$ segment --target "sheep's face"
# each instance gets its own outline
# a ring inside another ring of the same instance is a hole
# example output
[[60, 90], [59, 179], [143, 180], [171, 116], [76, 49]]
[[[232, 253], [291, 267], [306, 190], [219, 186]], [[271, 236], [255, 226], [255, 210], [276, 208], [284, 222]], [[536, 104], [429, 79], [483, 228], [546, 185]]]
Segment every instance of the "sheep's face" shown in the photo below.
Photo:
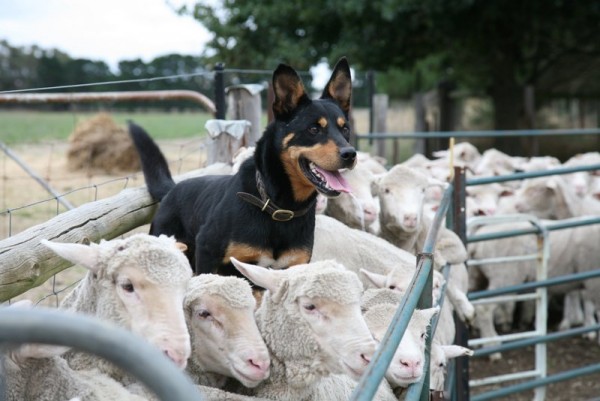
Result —
[[426, 189], [432, 184], [432, 179], [412, 169], [399, 165], [397, 165], [386, 174], [373, 181], [373, 189], [375, 194], [379, 196], [381, 211], [381, 219], [384, 226], [389, 230], [393, 232], [401, 231], [411, 233], [416, 231], [421, 223]]
[[[186, 302], [186, 317], [192, 339], [193, 359], [203, 370], [216, 373], [235, 378], [247, 387], [255, 387], [263, 380], [268, 378], [270, 370], [270, 360], [267, 348], [259, 332], [254, 316], [254, 302], [247, 306], [234, 307], [223, 296], [203, 294], [195, 296], [193, 300]], [[249, 286], [248, 297], [254, 301]]]
[[324, 361], [331, 373], [343, 373], [357, 379], [363, 374], [375, 350], [375, 343], [360, 312], [359, 303], [341, 304], [325, 298], [299, 297], [296, 302], [299, 314], [308, 325], [324, 354]]
[[406, 232], [415, 232], [418, 228], [421, 222], [422, 217], [425, 192], [425, 187], [417, 184], [410, 187], [401, 187], [393, 185], [384, 185], [379, 190], [382, 218], [386, 227], [394, 231], [400, 230]]
[[583, 171], [563, 176], [567, 182], [573, 189], [576, 195], [580, 197], [584, 197], [588, 192], [593, 176], [589, 173]]
[[344, 222], [350, 226], [364, 230], [378, 220], [380, 208], [378, 199], [374, 197], [371, 190], [371, 186], [374, 176], [365, 166], [361, 166], [360, 161], [353, 170], [347, 170], [341, 173], [353, 191], [350, 193], [343, 193], [337, 198], [331, 200], [328, 214]]
[[437, 391], [443, 391], [445, 380], [448, 360], [454, 358], [461, 356], [469, 356], [473, 355], [473, 351], [465, 347], [454, 345], [442, 345], [435, 343], [431, 346], [430, 363], [430, 389]]
[[185, 281], [168, 283], [154, 281], [146, 274], [135, 267], [126, 266], [118, 270], [114, 275], [113, 282], [116, 294], [123, 307], [121, 315], [129, 329], [157, 346], [181, 368], [185, 367], [191, 352], [189, 335], [186, 327], [182, 309], [186, 283]]
[[555, 218], [557, 199], [559, 189], [556, 183], [553, 179], [546, 179], [542, 180], [531, 180], [523, 184], [523, 187], [516, 192], [515, 197], [515, 208], [520, 213], [531, 213], [540, 218], [550, 219]]
[[447, 359], [440, 345], [432, 345], [431, 349], [430, 358], [430, 389], [437, 391], [443, 391], [447, 368]]
[[145, 234], [136, 234], [121, 240], [102, 241], [98, 244], [84, 245], [41, 241], [62, 257], [89, 270], [87, 280], [94, 289], [85, 293], [96, 306], [95, 314], [100, 318], [112, 321], [140, 335], [158, 347], [180, 367], [185, 367], [190, 354], [190, 342], [183, 312], [183, 298], [191, 273], [189, 263], [175, 239], [162, 235], [158, 237]]
[[[424, 310], [416, 310], [413, 315], [396, 351], [393, 359], [386, 373], [386, 379], [394, 386], [401, 386], [405, 387], [409, 384], [416, 382], [420, 379], [423, 373], [425, 342], [427, 335], [427, 328], [433, 315], [438, 312], [436, 307]], [[375, 306], [365, 313], [365, 317], [368, 323], [374, 338], [379, 342], [381, 342], [388, 328], [396, 309], [395, 305], [386, 304]]]

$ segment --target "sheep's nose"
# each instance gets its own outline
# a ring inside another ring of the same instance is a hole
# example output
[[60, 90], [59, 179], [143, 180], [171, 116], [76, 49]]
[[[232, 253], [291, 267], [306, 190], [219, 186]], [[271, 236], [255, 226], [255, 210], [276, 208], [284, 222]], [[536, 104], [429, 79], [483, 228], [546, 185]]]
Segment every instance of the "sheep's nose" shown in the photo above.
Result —
[[247, 364], [264, 375], [265, 374], [269, 372], [270, 365], [270, 361], [267, 357], [267, 359], [262, 359], [259, 357], [255, 357], [257, 358], [251, 358], [247, 360]]
[[188, 356], [183, 354], [180, 352], [171, 349], [167, 349], [163, 351], [165, 355], [175, 363], [179, 368], [184, 369], [187, 365]]
[[418, 215], [410, 213], [412, 214], [406, 214], [404, 217], [404, 224], [408, 227], [415, 227], [417, 222], [417, 216]]
[[340, 149], [340, 155], [341, 159], [345, 162], [346, 167], [350, 166], [354, 164], [356, 159], [356, 154], [357, 156], [356, 150], [352, 147], [344, 147]]
[[412, 371], [414, 371], [420, 367], [421, 361], [417, 360], [415, 360], [401, 359], [400, 362], [401, 364]]

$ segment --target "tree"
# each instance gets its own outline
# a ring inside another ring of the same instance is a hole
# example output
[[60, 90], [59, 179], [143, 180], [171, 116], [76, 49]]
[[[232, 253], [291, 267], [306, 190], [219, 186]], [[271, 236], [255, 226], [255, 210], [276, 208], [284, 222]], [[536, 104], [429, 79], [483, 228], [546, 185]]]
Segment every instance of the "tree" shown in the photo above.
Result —
[[324, 58], [331, 62], [346, 54], [354, 67], [383, 71], [412, 68], [418, 62], [433, 56], [441, 61], [435, 65], [440, 79], [452, 79], [462, 88], [472, 89], [491, 97], [494, 107], [494, 125], [496, 129], [518, 129], [525, 85], [537, 85], [546, 75], [556, 73], [556, 69], [570, 68], [563, 60], [577, 58], [581, 66], [600, 57], [600, 3], [591, 1], [557, 0], [452, 0], [388, 0], [374, 1], [352, 0], [299, 0], [292, 2], [269, 0], [227, 0], [217, 5], [207, 5], [200, 1], [193, 9], [181, 9], [197, 18], [214, 35], [207, 53], [229, 65], [263, 68], [284, 60], [299, 68], [307, 68]]

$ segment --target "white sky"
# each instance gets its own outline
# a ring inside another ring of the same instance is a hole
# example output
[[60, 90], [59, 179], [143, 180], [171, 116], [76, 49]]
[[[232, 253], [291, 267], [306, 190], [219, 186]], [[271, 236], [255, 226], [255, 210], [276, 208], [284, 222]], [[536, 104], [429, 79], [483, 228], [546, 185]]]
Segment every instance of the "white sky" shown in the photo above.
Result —
[[200, 55], [211, 35], [201, 24], [190, 17], [178, 16], [169, 5], [176, 7], [186, 4], [194, 4], [192, 0], [0, 0], [0, 39], [5, 39], [13, 46], [27, 46], [35, 44], [45, 49], [56, 48], [65, 52], [75, 58], [85, 58], [104, 61], [114, 70], [119, 60], [140, 58], [147, 62], [158, 56], [173, 53]]
[[[185, 4], [192, 5], [196, 0], [0, 0], [0, 38], [8, 41], [11, 46], [30, 46], [35, 44], [44, 49], [56, 48], [75, 58], [84, 58], [104, 61], [115, 71], [119, 61], [140, 58], [147, 63], [158, 56], [173, 53], [192, 55], [199, 55], [212, 35], [200, 23], [190, 17], [178, 15], [172, 10]], [[314, 78], [313, 85], [321, 89], [326, 83], [331, 71], [324, 63], [312, 69]]]

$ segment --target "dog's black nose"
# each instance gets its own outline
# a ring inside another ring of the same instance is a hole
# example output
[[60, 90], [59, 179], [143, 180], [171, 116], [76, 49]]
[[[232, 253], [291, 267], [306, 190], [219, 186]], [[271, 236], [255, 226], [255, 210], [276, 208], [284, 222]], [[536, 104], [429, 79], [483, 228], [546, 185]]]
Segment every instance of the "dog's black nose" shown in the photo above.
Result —
[[352, 147], [344, 147], [340, 149], [340, 156], [344, 161], [346, 164], [350, 164], [354, 163], [357, 154], [355, 149]]

